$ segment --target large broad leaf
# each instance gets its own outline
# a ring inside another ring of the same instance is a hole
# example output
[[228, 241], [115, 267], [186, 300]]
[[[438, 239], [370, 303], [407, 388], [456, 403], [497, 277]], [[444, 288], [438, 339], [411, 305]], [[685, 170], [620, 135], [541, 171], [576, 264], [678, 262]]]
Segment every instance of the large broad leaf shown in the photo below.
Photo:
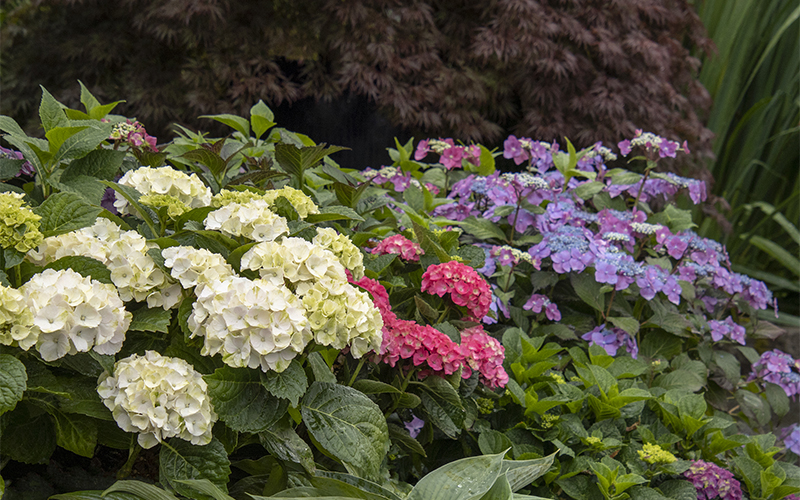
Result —
[[103, 498], [113, 498], [111, 495], [118, 492], [123, 493], [129, 493], [133, 495], [138, 499], [155, 500], [178, 500], [173, 494], [155, 486], [147, 483], [133, 480], [122, 480], [116, 482], [103, 492]]
[[546, 473], [554, 463], [555, 453], [546, 457], [529, 460], [503, 460], [501, 472], [505, 472], [508, 480], [510, 484], [511, 490], [515, 492], [531, 483]]
[[97, 428], [93, 419], [77, 414], [67, 414], [59, 410], [55, 410], [51, 413], [55, 422], [57, 441], [58, 445], [78, 455], [90, 458], [94, 455], [94, 450], [97, 443]]
[[39, 109], [39, 114], [42, 125], [45, 131], [48, 131], [54, 128], [62, 126], [68, 123], [67, 117], [63, 110], [63, 106], [42, 86], [40, 86], [42, 90], [42, 97]]
[[53, 161], [56, 164], [64, 160], [81, 158], [97, 148], [101, 143], [109, 137], [111, 131], [112, 125], [98, 122], [94, 122], [88, 127], [76, 133], [68, 138], [63, 142], [55, 153]]
[[288, 461], [300, 464], [305, 469], [312, 473], [315, 469], [314, 458], [311, 450], [304, 440], [301, 439], [290, 425], [288, 418], [285, 417], [265, 430], [259, 433], [259, 437], [262, 445], [266, 448], [269, 453], [281, 460]]
[[95, 259], [83, 256], [67, 256], [59, 259], [47, 265], [45, 269], [63, 270], [67, 269], [71, 269], [81, 275], [106, 284], [113, 284], [110, 275], [109, 269], [101, 262]]
[[283, 371], [279, 373], [271, 371], [261, 375], [263, 385], [273, 396], [289, 400], [293, 406], [296, 406], [308, 387], [308, 382], [306, 374], [297, 360], [292, 360], [289, 366]]
[[263, 431], [280, 419], [286, 411], [289, 401], [272, 396], [262, 384], [260, 377], [260, 371], [244, 368], [232, 368], [227, 366], [218, 369], [212, 374], [204, 377], [208, 385], [208, 391], [214, 408], [220, 419], [232, 429], [241, 432], [250, 432], [255, 433]]
[[34, 212], [42, 217], [40, 221], [40, 230], [45, 237], [58, 235], [92, 225], [102, 209], [89, 204], [80, 196], [74, 193], [62, 192], [51, 195], [42, 204], [35, 208]]
[[228, 114], [221, 114], [217, 115], [203, 115], [198, 117], [212, 119], [229, 126], [240, 132], [246, 137], [248, 137], [250, 133], [250, 123], [244, 118], [239, 116]]
[[604, 294], [600, 291], [603, 285], [597, 282], [593, 276], [587, 272], [581, 273], [572, 273], [570, 276], [570, 281], [577, 295], [585, 302], [595, 309], [602, 312], [604, 311]]
[[359, 391], [348, 387], [326, 382], [314, 382], [302, 400], [301, 411], [304, 423], [315, 440], [329, 453], [340, 460], [354, 474], [371, 479], [377, 479], [380, 475], [380, 466], [389, 447], [388, 429], [385, 418], [377, 405]]
[[481, 239], [489, 239], [494, 238], [502, 241], [506, 241], [506, 236], [498, 226], [498, 225], [487, 219], [478, 219], [472, 216], [471, 216], [463, 221], [456, 223], [468, 233], [473, 235]]
[[0, 354], [0, 414], [14, 409], [17, 403], [21, 400], [26, 387], [27, 376], [25, 367], [21, 361], [10, 355], [6, 354]]
[[490, 490], [501, 473], [504, 452], [494, 455], [487, 455], [462, 459], [452, 462], [437, 469], [423, 477], [412, 490], [406, 500], [478, 500]]
[[207, 445], [203, 446], [193, 445], [181, 439], [173, 438], [167, 442], [163, 442], [160, 454], [159, 479], [162, 484], [173, 489], [180, 494], [192, 498], [205, 500], [212, 497], [197, 494], [196, 490], [178, 481], [188, 479], [206, 479], [224, 492], [227, 492], [227, 484], [230, 473], [230, 463], [224, 447], [218, 440], [214, 439]]
[[[7, 424], [0, 443], [0, 451], [5, 455], [16, 461], [30, 464], [41, 463], [46, 463], [56, 447], [56, 436], [51, 417], [26, 400], [19, 403], [14, 411], [3, 417]], [[13, 432], [8, 431], [13, 428]]]
[[133, 317], [128, 330], [133, 331], [155, 332], [168, 333], [171, 316], [171, 311], [158, 308], [148, 309], [150, 308], [141, 308], [133, 312]]
[[70, 163], [61, 176], [60, 181], [67, 182], [79, 176], [83, 175], [105, 180], [113, 181], [121, 166], [122, 162], [126, 155], [126, 152], [106, 149], [93, 150], [85, 156]]
[[[48, 500], [140, 500], [142, 497], [130, 493], [120, 492], [111, 492], [107, 493], [101, 490], [86, 490], [84, 491], [80, 491], [50, 496]], [[170, 500], [174, 498], [173, 496]]]

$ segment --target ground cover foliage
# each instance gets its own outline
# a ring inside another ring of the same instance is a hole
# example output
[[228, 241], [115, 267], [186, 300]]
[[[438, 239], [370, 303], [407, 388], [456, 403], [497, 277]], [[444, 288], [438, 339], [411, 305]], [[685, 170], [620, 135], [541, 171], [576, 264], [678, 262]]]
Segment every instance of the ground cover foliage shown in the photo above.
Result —
[[[800, 428], [787, 412], [800, 390], [800, 362], [783, 352], [755, 350], [758, 339], [775, 339], [782, 330], [756, 313], [776, 307], [765, 283], [733, 271], [724, 246], [694, 233], [691, 213], [674, 203], [697, 204], [707, 199], [705, 183], [670, 173], [668, 163], [691, 153], [688, 146], [639, 130], [622, 142], [577, 150], [566, 137], [563, 144], [509, 135], [501, 151], [444, 138], [396, 143], [388, 152], [390, 165], [361, 172], [340, 169], [331, 156], [341, 149], [277, 127], [270, 109], [260, 101], [243, 117], [229, 114], [206, 116], [231, 128], [230, 136], [215, 139], [180, 126], [171, 142], [155, 140], [140, 122], [112, 114], [118, 103], [101, 104], [81, 83], [81, 109], [68, 109], [43, 89], [38, 113], [45, 138], [29, 137], [12, 118], [0, 116], [0, 130], [9, 148], [0, 162], [2, 180], [0, 344], [0, 450], [7, 498], [100, 499], [243, 498], [480, 499], [795, 498], [800, 492]], [[605, 163], [626, 157], [629, 169], [609, 168]]]

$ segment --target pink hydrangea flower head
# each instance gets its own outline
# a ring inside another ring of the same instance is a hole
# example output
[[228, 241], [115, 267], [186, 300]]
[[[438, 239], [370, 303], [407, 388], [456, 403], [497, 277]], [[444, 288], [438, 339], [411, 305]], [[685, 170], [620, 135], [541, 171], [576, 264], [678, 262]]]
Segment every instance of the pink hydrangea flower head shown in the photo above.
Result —
[[504, 349], [500, 342], [486, 333], [481, 325], [466, 329], [461, 332], [461, 348], [465, 361], [462, 376], [468, 379], [473, 370], [478, 372], [482, 383], [490, 388], [505, 387], [509, 378], [502, 365], [504, 360]]
[[431, 326], [422, 326], [412, 321], [398, 319], [389, 327], [384, 335], [380, 354], [383, 361], [394, 367], [402, 359], [410, 359], [415, 367], [426, 364], [429, 372], [449, 375], [459, 370], [463, 365], [464, 359], [461, 348], [446, 335]]
[[492, 295], [488, 283], [471, 267], [456, 261], [451, 261], [429, 267], [422, 276], [422, 291], [442, 297], [446, 294], [450, 295], [451, 300], [457, 305], [466, 307], [470, 313], [470, 317], [477, 321], [485, 316], [489, 310], [492, 300]]
[[392, 254], [400, 255], [403, 260], [416, 262], [420, 260], [420, 256], [424, 253], [418, 244], [399, 234], [384, 239], [380, 242], [372, 249], [372, 253], [377, 255]]

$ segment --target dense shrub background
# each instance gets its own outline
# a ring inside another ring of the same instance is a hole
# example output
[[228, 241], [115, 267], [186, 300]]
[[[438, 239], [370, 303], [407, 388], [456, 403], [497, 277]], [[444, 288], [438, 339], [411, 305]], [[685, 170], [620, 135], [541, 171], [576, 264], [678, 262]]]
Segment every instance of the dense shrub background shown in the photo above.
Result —
[[580, 147], [599, 140], [614, 144], [640, 127], [676, 139], [688, 139], [694, 150], [710, 153], [710, 133], [699, 116], [711, 104], [706, 91], [695, 77], [700, 62], [689, 53], [706, 49], [710, 42], [696, 13], [686, 0], [551, 1], [496, 1], [469, 3], [441, 0], [367, 0], [343, 2], [291, 1], [172, 0], [157, 3], [139, 0], [35, 0], [14, 2], [6, 6], [2, 41], [3, 95], [0, 111], [33, 128], [41, 83], [68, 106], [77, 104], [75, 80], [80, 79], [101, 99], [125, 95], [129, 102], [119, 111], [137, 115], [157, 135], [166, 137], [172, 121], [199, 127], [196, 116], [212, 112], [242, 113], [260, 98], [273, 107], [306, 99], [368, 98], [394, 123], [419, 136], [453, 136], [492, 143], [509, 133], [551, 140], [567, 136]]

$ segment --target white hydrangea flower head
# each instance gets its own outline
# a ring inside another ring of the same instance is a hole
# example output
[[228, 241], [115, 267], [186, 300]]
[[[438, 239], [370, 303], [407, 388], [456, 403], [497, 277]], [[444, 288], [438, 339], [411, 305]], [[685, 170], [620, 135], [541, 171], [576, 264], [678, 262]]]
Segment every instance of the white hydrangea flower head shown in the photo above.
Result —
[[121, 299], [126, 302], [133, 300], [148, 302], [148, 307], [161, 307], [169, 309], [177, 305], [181, 299], [180, 288], [174, 294], [176, 283], [158, 267], [152, 258], [147, 254], [148, 250], [159, 247], [154, 243], [148, 243], [146, 239], [136, 231], [123, 231], [113, 222], [104, 218], [98, 218], [94, 225], [61, 235], [46, 238], [36, 251], [30, 251], [27, 255], [28, 259], [38, 265], [44, 265], [66, 256], [83, 256], [93, 258], [101, 262], [109, 268], [112, 281], [118, 289]]
[[17, 289], [0, 285], [0, 344], [18, 346], [27, 351], [36, 341], [36, 336], [30, 331], [33, 324], [33, 314], [24, 295]]
[[222, 256], [205, 249], [199, 249], [188, 246], [175, 246], [162, 249], [162, 255], [165, 259], [165, 266], [171, 269], [171, 276], [179, 281], [183, 288], [188, 289], [204, 283], [222, 280], [235, 276], [235, 272]]
[[199, 336], [204, 338], [204, 344], [200, 354], [210, 356], [220, 353], [225, 364], [234, 367], [260, 368], [265, 372], [272, 370], [279, 372], [285, 370], [296, 355], [302, 352], [312, 337], [303, 305], [297, 297], [282, 284], [276, 285], [270, 281], [261, 279], [255, 280], [239, 277], [233, 277], [228, 279], [201, 284], [195, 290], [197, 298], [188, 322], [192, 337]]
[[383, 321], [379, 311], [375, 306], [368, 294], [348, 284], [343, 286], [340, 293], [334, 294], [318, 282], [307, 290], [302, 299], [316, 343], [338, 349], [342, 349], [349, 346], [354, 357], [358, 358], [371, 351], [379, 351], [382, 339]]
[[105, 218], [98, 218], [94, 225], [64, 234], [45, 238], [36, 250], [30, 250], [27, 254], [27, 259], [33, 263], [42, 266], [66, 256], [83, 256], [93, 258], [104, 263], [108, 261], [109, 247], [110, 243], [119, 239], [121, 232], [120, 227], [110, 220]]
[[241, 257], [241, 268], [259, 272], [262, 279], [268, 280], [277, 285], [288, 281], [291, 287], [301, 297], [309, 287], [316, 283], [320, 282], [333, 293], [340, 293], [340, 289], [347, 283], [347, 277], [343, 266], [332, 252], [301, 238], [283, 238], [280, 242], [268, 242], [256, 244]]
[[[144, 195], [168, 195], [176, 199], [188, 207], [193, 208], [208, 206], [212, 198], [212, 190], [203, 184], [202, 180], [194, 173], [188, 174], [168, 166], [154, 168], [144, 167], [126, 172], [118, 183], [132, 188]], [[120, 213], [136, 215], [130, 208], [127, 201], [119, 193], [115, 193], [116, 199], [114, 206]]]
[[270, 190], [265, 193], [263, 197], [272, 207], [279, 197], [285, 197], [291, 204], [297, 212], [300, 219], [306, 219], [311, 214], [320, 214], [319, 209], [312, 199], [300, 190], [287, 186], [278, 189]]
[[360, 249], [353, 244], [349, 237], [338, 233], [335, 229], [329, 228], [317, 228], [317, 235], [312, 239], [312, 243], [330, 251], [336, 256], [345, 269], [350, 270], [356, 281], [364, 276], [363, 254]]
[[146, 351], [144, 356], [132, 355], [115, 363], [113, 375], [105, 372], [99, 378], [97, 391], [106, 407], [110, 409], [118, 426], [125, 431], [138, 433], [138, 443], [144, 448], [151, 448], [164, 439], [177, 437], [197, 445], [205, 445], [211, 442], [213, 425], [217, 419], [209, 398], [206, 384], [201, 375], [187, 362], [179, 358], [165, 357], [154, 351]]
[[121, 349], [132, 315], [126, 310], [114, 286], [84, 277], [71, 269], [59, 270], [48, 269], [35, 275], [18, 290], [26, 297], [28, 306], [33, 317], [33, 323], [26, 338], [17, 341], [25, 350], [35, 343], [37, 350], [45, 361], [52, 361], [77, 352], [87, 352], [91, 349], [101, 354], [115, 354]]
[[208, 214], [204, 222], [205, 228], [209, 230], [217, 230], [229, 236], [238, 237], [242, 236], [255, 241], [272, 241], [284, 234], [289, 232], [287, 220], [271, 211], [267, 202], [262, 199], [254, 199], [245, 203], [230, 203]]

